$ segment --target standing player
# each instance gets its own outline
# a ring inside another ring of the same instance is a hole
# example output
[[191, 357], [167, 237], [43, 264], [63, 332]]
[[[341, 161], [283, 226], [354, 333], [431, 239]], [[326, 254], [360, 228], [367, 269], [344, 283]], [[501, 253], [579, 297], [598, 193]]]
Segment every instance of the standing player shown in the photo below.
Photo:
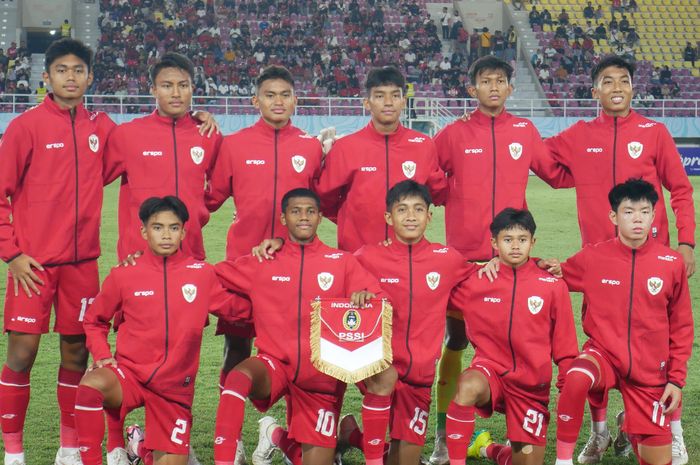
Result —
[[614, 187], [609, 194], [610, 220], [618, 232], [618, 238], [588, 246], [562, 264], [563, 277], [571, 290], [583, 293], [586, 304], [582, 327], [589, 337], [580, 356], [575, 359], [567, 373], [557, 411], [557, 465], [573, 464], [572, 456], [582, 422], [586, 394], [592, 406], [607, 405], [608, 390], [615, 388], [621, 392], [625, 408], [623, 429], [631, 441], [640, 464], [667, 465], [672, 464], [672, 433], [669, 421], [681, 402], [681, 391], [687, 375], [687, 364], [693, 346], [693, 320], [685, 265], [682, 255], [653, 239], [653, 225], [657, 223], [654, 208], [660, 198], [656, 186], [640, 179], [631, 179]]
[[[128, 255], [144, 250], [146, 244], [140, 232], [141, 224], [138, 214], [140, 205], [151, 196], [174, 195], [184, 202], [192, 216], [188, 224], [188, 234], [183, 243], [183, 251], [197, 260], [205, 260], [205, 253], [201, 228], [208, 222], [209, 213], [205, 205], [205, 186], [210, 176], [222, 139], [218, 133], [212, 137], [206, 136], [191, 112], [194, 66], [188, 58], [180, 54], [168, 52], [149, 71], [152, 95], [156, 98], [156, 108], [151, 114], [120, 125], [111, 134], [106, 148], [103, 175], [105, 185], [121, 177], [119, 201], [119, 236], [117, 246], [118, 260], [124, 260]], [[123, 465], [125, 454], [122, 424], [114, 424], [114, 417], [107, 417], [109, 426], [107, 448], [110, 465]]]
[[[678, 231], [678, 252], [683, 258], [688, 276], [692, 276], [695, 270], [694, 246], [695, 242], [695, 214], [692, 188], [671, 135], [663, 124], [643, 117], [631, 109], [634, 67], [616, 55], [603, 58], [592, 71], [593, 98], [598, 99], [603, 110], [598, 118], [587, 122], [581, 121], [546, 142], [554, 159], [572, 175], [576, 191], [579, 223], [583, 246], [613, 239], [617, 236], [617, 228], [607, 220], [607, 194], [619, 181], [633, 177], [640, 177], [652, 184], [659, 196], [655, 218], [650, 229], [650, 237], [667, 247], [670, 243], [667, 215], [662, 192], [662, 186], [671, 192], [671, 206], [675, 214]], [[603, 404], [591, 409], [592, 429], [587, 446], [578, 458], [580, 463], [598, 463], [612, 440], [606, 424], [607, 406]], [[672, 422], [674, 465], [684, 465], [688, 460], [681, 423], [681, 407], [673, 413]], [[614, 445], [616, 453], [623, 454], [629, 451], [626, 440], [619, 441], [625, 436], [619, 436]]]
[[475, 427], [475, 411], [482, 417], [490, 417], [495, 410], [505, 414], [510, 447], [490, 443], [487, 435], [481, 436], [485, 442], [474, 450], [476, 456], [488, 457], [500, 465], [541, 465], [544, 460], [549, 413], [548, 408], [553, 360], [559, 367], [560, 376], [556, 386], [560, 388], [564, 373], [578, 352], [575, 327], [567, 288], [564, 282], [539, 269], [529, 257], [534, 243], [535, 222], [529, 211], [507, 208], [496, 215], [491, 225], [492, 247], [497, 250], [502, 270], [495, 281], [469, 280], [452, 294], [452, 305], [462, 310], [469, 338], [476, 350], [470, 367], [461, 374], [454, 399], [448, 409], [446, 425], [446, 441], [451, 465], [465, 464], [468, 444]]
[[100, 255], [99, 230], [102, 201], [102, 151], [108, 135], [114, 124], [105, 114], [88, 112], [82, 105], [83, 95], [92, 81], [92, 51], [78, 40], [62, 39], [53, 43], [46, 51], [43, 79], [53, 90], [41, 104], [17, 117], [9, 125], [0, 143], [0, 256], [8, 265], [8, 281], [4, 313], [4, 329], [8, 336], [7, 359], [0, 375], [0, 414], [5, 452], [4, 465], [25, 465], [22, 437], [25, 418], [30, 395], [30, 374], [39, 346], [41, 334], [48, 332], [52, 304], [56, 313], [54, 330], [60, 334], [61, 364], [59, 368], [57, 394], [60, 413], [60, 444], [55, 463], [59, 465], [76, 465], [80, 463], [73, 413], [77, 386], [86, 368], [88, 356], [82, 322], [86, 310], [99, 290], [97, 259]]
[[389, 189], [399, 181], [410, 179], [422, 184], [427, 184], [436, 203], [442, 203], [446, 186], [444, 174], [438, 167], [435, 145], [428, 136], [400, 125], [400, 115], [406, 104], [404, 76], [394, 67], [373, 68], [368, 74], [365, 86], [367, 94], [363, 105], [371, 114], [371, 121], [365, 128], [336, 141], [327, 156], [316, 190], [321, 198], [324, 211], [337, 213], [338, 248], [353, 252], [366, 244], [375, 244], [390, 237], [390, 227], [384, 220], [384, 206], [382, 201]]
[[[364, 433], [361, 440], [353, 417], [345, 417], [341, 423], [340, 433], [352, 440], [352, 446], [362, 446], [367, 464], [381, 464], [384, 451], [384, 439], [389, 422], [391, 444], [387, 464], [418, 465], [427, 430], [435, 368], [440, 352], [446, 307], [452, 289], [477, 269], [476, 265], [469, 263], [455, 250], [438, 243], [431, 243], [423, 236], [432, 216], [430, 206], [432, 201], [427, 187], [412, 180], [406, 180], [398, 183], [387, 192], [385, 220], [393, 229], [396, 237], [388, 247], [381, 244], [364, 246], [355, 253], [361, 264], [379, 279], [381, 287], [387, 294], [393, 306], [392, 341], [393, 364], [399, 376], [393, 394], [385, 396], [365, 394], [362, 411]], [[368, 421], [380, 416], [381, 423]]]
[[[514, 116], [506, 111], [505, 104], [513, 89], [511, 81], [513, 69], [507, 62], [492, 56], [486, 56], [474, 62], [469, 70], [470, 84], [467, 92], [479, 102], [477, 108], [463, 119], [446, 126], [435, 138], [441, 168], [447, 173], [449, 186], [445, 215], [447, 244], [455, 248], [469, 261], [484, 262], [494, 257], [495, 251], [489, 240], [489, 226], [498, 212], [508, 207], [521, 209], [525, 207], [525, 195], [530, 169], [550, 184], [562, 187], [569, 185], [566, 171], [551, 160], [539, 133], [531, 121]], [[443, 465], [448, 462], [445, 440], [445, 422], [447, 407], [454, 394], [456, 382], [460, 372], [463, 352], [467, 344], [461, 312], [450, 309], [447, 320], [447, 336], [438, 369], [437, 402], [438, 413], [435, 446], [430, 463]]]
[[[212, 266], [190, 257], [181, 249], [189, 214], [183, 202], [172, 196], [148, 198], [140, 207], [139, 216], [142, 222], [142, 235], [149, 248], [136, 266], [114, 268], [103, 284], [102, 289], [84, 318], [87, 342], [95, 367], [83, 378], [77, 391], [75, 408], [81, 459], [84, 465], [102, 465], [102, 440], [104, 436], [104, 411], [122, 421], [128, 412], [141, 406], [145, 406], [148, 431], [141, 453], [145, 465], [185, 465], [188, 459], [190, 430], [192, 422], [191, 409], [198, 366], [202, 334], [209, 312], [218, 312], [227, 305], [227, 294], [221, 285]], [[114, 355], [107, 340], [112, 318], [119, 328]]]
[[345, 384], [317, 371], [310, 362], [310, 329], [311, 301], [318, 297], [351, 297], [354, 304], [362, 306], [366, 300], [381, 292], [377, 282], [352, 255], [328, 247], [317, 238], [316, 231], [321, 220], [320, 201], [312, 191], [299, 187], [286, 193], [282, 199], [282, 224], [288, 229], [288, 239], [273, 260], [260, 262], [250, 255], [217, 264], [217, 271], [225, 287], [248, 296], [252, 300], [258, 355], [240, 362], [226, 377], [217, 415], [214, 457], [216, 465], [233, 465], [244, 416], [245, 399], [249, 397], [258, 410], [265, 411], [285, 395], [288, 402], [289, 434], [276, 430], [276, 441], [294, 464], [331, 464], [334, 456], [338, 415], [341, 407]]
[[[282, 234], [284, 227], [281, 222], [280, 199], [283, 194], [294, 188], [311, 187], [313, 179], [318, 178], [322, 156], [322, 150], [318, 140], [292, 125], [291, 118], [297, 102], [292, 75], [285, 67], [273, 66], [266, 67], [256, 80], [256, 95], [251, 100], [262, 116], [256, 124], [224, 138], [212, 178], [210, 194], [207, 199], [207, 205], [212, 211], [217, 209], [232, 195], [236, 205], [236, 215], [228, 233], [226, 253], [227, 260], [233, 260], [248, 253], [264, 238], [272, 238]], [[217, 326], [217, 334], [225, 334], [225, 359], [221, 372], [219, 385], [223, 386], [226, 375], [236, 365], [250, 356], [250, 346], [253, 333], [251, 324], [242, 322], [229, 324], [221, 320]]]

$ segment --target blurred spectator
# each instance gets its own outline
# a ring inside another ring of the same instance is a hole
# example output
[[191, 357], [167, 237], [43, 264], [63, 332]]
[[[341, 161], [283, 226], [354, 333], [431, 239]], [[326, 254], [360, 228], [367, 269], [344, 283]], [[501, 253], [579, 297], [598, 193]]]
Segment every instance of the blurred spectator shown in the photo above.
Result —
[[442, 12], [440, 19], [442, 31], [442, 40], [449, 40], [450, 24], [450, 15], [447, 7], [443, 7]]
[[655, 67], [652, 71], [651, 73], [650, 82], [653, 84], [660, 84], [660, 69], [659, 67]]
[[610, 0], [611, 2], [611, 14], [613, 14], [613, 15], [617, 12], [621, 13], [623, 12], [621, 0]]
[[564, 83], [568, 81], [569, 74], [565, 67], [561, 64], [555, 71], [554, 75], [557, 80], [557, 82]]
[[69, 21], [68, 19], [65, 19], [63, 23], [61, 25], [61, 37], [64, 38], [70, 38], [71, 36], [72, 26]]
[[590, 89], [582, 82], [580, 82], [576, 88], [575, 86], [574, 93], [574, 98], [578, 100], [588, 99], [592, 97], [591, 96]]
[[470, 57], [470, 62], [473, 62], [479, 55], [479, 51], [481, 40], [480, 34], [478, 29], [474, 29], [472, 33], [469, 38], [469, 43], [470, 51], [469, 49]]
[[606, 39], [607, 37], [607, 31], [603, 23], [601, 23], [596, 27], [594, 36], [599, 46], [600, 44], [600, 40], [602, 39]]
[[515, 10], [520, 11], [522, 10], [524, 5], [523, 0], [513, 0], [512, 4]]
[[479, 57], [484, 56], [490, 54], [492, 44], [491, 43], [491, 38], [492, 36], [487, 27], [484, 27], [480, 36], [480, 42]]
[[534, 5], [528, 15], [529, 23], [531, 28], [534, 28], [534, 26], [538, 26], [542, 27], [542, 21], [540, 12], [537, 9]]
[[614, 15], [613, 17], [612, 15], [611, 21], [609, 23], [608, 28], [612, 34], [613, 31], [618, 32], [619, 30], [618, 22]]
[[599, 4], [595, 11], [594, 18], [599, 21], [600, 20], [603, 18], [604, 14], [601, 4], [600, 6]]
[[503, 59], [505, 55], [506, 41], [505, 37], [500, 30], [496, 30], [492, 39], [492, 47], [493, 53], [497, 58]]
[[671, 88], [669, 84], [670, 83], [663, 83], [661, 86], [661, 94], [663, 99], [669, 99], [671, 96]]
[[551, 89], [552, 91], [553, 83], [553, 79], [550, 74], [549, 67], [548, 65], [543, 65], [540, 69], [538, 73], [538, 77], [541, 84], [543, 87], [545, 82], [549, 84], [550, 91]]
[[460, 29], [462, 29], [463, 24], [460, 16], [458, 11], [454, 9], [454, 13], [451, 26], [450, 27], [450, 38], [455, 42], [458, 38], [458, 34]]
[[627, 5], [626, 11], [630, 14], [632, 15], [639, 10], [636, 0], [629, 0], [628, 7]]
[[593, 19], [595, 15], [595, 11], [592, 5], [592, 2], [588, 1], [590, 2], [587, 2], [587, 6], [583, 9], [583, 14], [584, 18], [589, 19]]
[[661, 71], [659, 75], [659, 80], [661, 84], [671, 84], [672, 82], [672, 75], [671, 70], [670, 70], [668, 65], [665, 65]]
[[693, 67], [695, 67], [695, 62], [697, 58], [697, 49], [693, 48], [690, 42], [687, 42], [686, 46], [683, 53], [683, 57], [684, 61], [690, 61]]
[[517, 43], [517, 34], [512, 24], [507, 31], [507, 38], [506, 61], [512, 61], [516, 59]]
[[628, 33], [625, 39], [626, 44], [630, 47], [634, 47], [633, 48], [638, 46], [640, 42], [640, 37], [637, 33], [635, 28], [631, 28]]
[[629, 21], [626, 16], [626, 15], [623, 14], [621, 19], [619, 23], [619, 30], [624, 33], [627, 33], [630, 29], [630, 25]]
[[569, 15], [563, 7], [558, 17], [558, 20], [559, 24], [565, 26], [569, 24]]

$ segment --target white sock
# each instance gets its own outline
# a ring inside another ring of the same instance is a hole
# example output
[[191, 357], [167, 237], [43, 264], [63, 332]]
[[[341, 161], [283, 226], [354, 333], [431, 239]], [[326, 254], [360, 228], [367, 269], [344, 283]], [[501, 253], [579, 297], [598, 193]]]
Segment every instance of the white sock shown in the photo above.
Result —
[[70, 455], [74, 454], [79, 453], [79, 449], [78, 448], [60, 447], [60, 453], [65, 456], [66, 455]]
[[596, 432], [595, 433], [604, 435], [609, 434], [608, 430], [607, 423], [606, 421], [597, 422], [593, 421], [591, 421], [591, 428], [592, 432]]
[[678, 435], [682, 436], [683, 434], [683, 429], [682, 427], [681, 420], [671, 420], [670, 425], [671, 431], [673, 435]]
[[17, 461], [20, 463], [25, 464], [25, 459], [23, 451], [22, 453], [13, 454], [5, 453], [4, 458], [4, 463], [5, 465], [9, 465], [14, 462]]
[[561, 459], [556, 459], [555, 465], [573, 465], [573, 459], [565, 459], [567, 460]]

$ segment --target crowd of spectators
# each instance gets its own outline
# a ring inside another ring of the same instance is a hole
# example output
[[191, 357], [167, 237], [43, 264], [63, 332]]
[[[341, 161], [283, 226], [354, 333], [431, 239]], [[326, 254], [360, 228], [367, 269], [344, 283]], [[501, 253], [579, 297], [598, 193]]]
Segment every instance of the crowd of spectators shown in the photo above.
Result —
[[[299, 83], [312, 83], [299, 92], [308, 96], [360, 96], [363, 76], [368, 67], [395, 64], [403, 68], [409, 80], [417, 84], [442, 85], [446, 95], [463, 86], [468, 65], [478, 54], [491, 53], [513, 59], [516, 40], [514, 30], [507, 33], [480, 31], [476, 55], [469, 48], [471, 39], [464, 29], [457, 12], [445, 11], [447, 18], [431, 18], [422, 2], [415, 0], [226, 0], [219, 2], [196, 0], [100, 0], [101, 12], [99, 19], [101, 34], [96, 60], [94, 93], [123, 95], [146, 94], [148, 90], [147, 69], [164, 51], [177, 51], [190, 57], [195, 65], [195, 95], [216, 98], [220, 96], [248, 96], [254, 91], [253, 80], [264, 66], [277, 63], [288, 67]], [[443, 54], [440, 33], [452, 44], [452, 52]]]
[[[12, 42], [6, 51], [0, 48], [0, 92], [6, 93], [25, 94], [30, 95], [32, 91], [29, 83], [31, 71], [31, 55], [21, 43], [19, 47], [16, 42]], [[18, 97], [17, 102], [28, 102], [30, 97]]]

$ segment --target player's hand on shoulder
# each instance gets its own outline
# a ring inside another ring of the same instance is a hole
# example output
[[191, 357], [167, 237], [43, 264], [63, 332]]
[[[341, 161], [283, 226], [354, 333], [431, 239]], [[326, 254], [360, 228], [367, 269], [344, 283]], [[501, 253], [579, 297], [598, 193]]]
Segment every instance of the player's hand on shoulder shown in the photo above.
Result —
[[369, 302], [369, 301], [377, 296], [374, 293], [364, 290], [360, 291], [354, 292], [351, 295], [350, 300], [353, 306], [361, 308], [365, 307]]
[[284, 241], [282, 238], [277, 237], [270, 239], [265, 239], [257, 246], [253, 247], [251, 252], [253, 256], [257, 258], [259, 262], [263, 263], [263, 260], [274, 260], [274, 253], [282, 248]]
[[199, 132], [201, 136], [206, 134], [209, 138], [215, 131], [218, 135], [221, 131], [218, 123], [212, 114], [206, 111], [195, 111], [191, 114], [193, 118], [201, 123], [199, 126]]
[[114, 357], [111, 357], [103, 359], [93, 362], [95, 363], [91, 366], [90, 371], [95, 370], [93, 369], [108, 367], [108, 366], [117, 367], [117, 362], [115, 358]]
[[541, 259], [536, 263], [540, 269], [545, 270], [554, 276], [558, 278], [562, 278], [563, 276], [561, 265], [561, 263], [558, 259], [554, 258], [550, 258], [548, 259]]
[[667, 415], [673, 413], [677, 409], [680, 404], [682, 397], [682, 392], [681, 388], [671, 383], [667, 383], [660, 401], [661, 404], [664, 405], [664, 414]]
[[388, 238], [383, 241], [380, 242], [379, 245], [384, 245], [382, 246], [387, 247], [391, 245], [392, 243], [392, 239], [390, 238]]
[[500, 270], [500, 260], [498, 257], [494, 257], [481, 268], [477, 271], [477, 275], [480, 280], [485, 276], [490, 282], [494, 282], [495, 279], [497, 279], [499, 268]]
[[686, 244], [680, 244], [677, 249], [677, 252], [681, 254], [686, 268], [687, 277], [691, 277], [695, 271], [695, 262], [694, 249], [690, 245]]
[[18, 297], [20, 285], [27, 297], [32, 298], [32, 293], [40, 296], [41, 293], [37, 285], [44, 286], [44, 281], [34, 272], [33, 268], [44, 272], [42, 265], [29, 255], [22, 253], [8, 263], [8, 269], [12, 277], [14, 285], [14, 295]]
[[118, 264], [117, 267], [123, 266], [122, 267], [132, 266], [136, 265], [136, 260], [143, 255], [143, 251], [137, 251], [132, 254], [127, 255], [127, 257]]

